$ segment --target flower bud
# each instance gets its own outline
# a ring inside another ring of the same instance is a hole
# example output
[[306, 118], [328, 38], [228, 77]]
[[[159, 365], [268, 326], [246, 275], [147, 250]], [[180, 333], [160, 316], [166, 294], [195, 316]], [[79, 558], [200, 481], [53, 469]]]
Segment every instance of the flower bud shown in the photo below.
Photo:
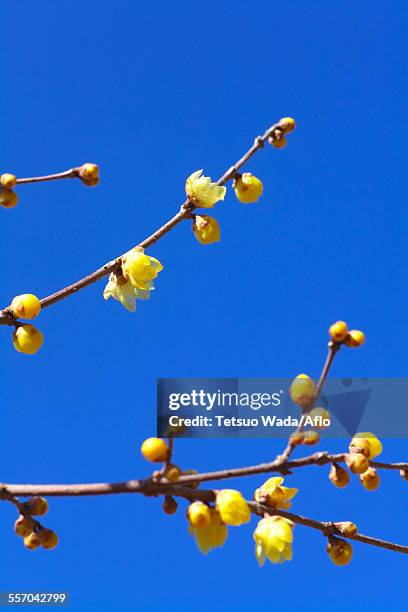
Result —
[[319, 433], [313, 430], [309, 430], [305, 432], [304, 431], [303, 442], [306, 445], [314, 445], [319, 443], [320, 439]]
[[200, 501], [195, 501], [189, 505], [187, 512], [187, 517], [192, 527], [196, 528], [200, 528], [209, 527], [211, 520], [211, 510], [208, 505]]
[[194, 215], [194, 219], [192, 227], [195, 236], [200, 243], [205, 245], [210, 244], [216, 242], [220, 240], [220, 228], [219, 224], [217, 220], [207, 215]]
[[261, 196], [263, 192], [263, 183], [256, 177], [252, 174], [247, 172], [243, 174], [234, 180], [234, 190], [237, 198], [240, 202], [248, 204], [257, 202]]
[[352, 547], [350, 543], [346, 541], [339, 538], [331, 537], [327, 545], [327, 551], [331, 560], [332, 560], [335, 565], [342, 566], [346, 565], [351, 562], [352, 556]]
[[336, 529], [340, 531], [344, 536], [355, 536], [358, 530], [357, 527], [354, 523], [349, 521], [344, 521], [346, 522], [340, 522], [334, 523]]
[[368, 440], [364, 438], [353, 438], [349, 445], [349, 451], [352, 453], [360, 453], [364, 455], [365, 457], [370, 458], [370, 446]]
[[406, 469], [401, 469], [400, 471], [400, 475], [403, 480], [408, 481], [408, 470]]
[[268, 140], [268, 141], [271, 145], [278, 149], [283, 148], [287, 145], [287, 142], [285, 136], [283, 136], [281, 132], [275, 132], [276, 135], [279, 134], [279, 137], [272, 138], [271, 136]]
[[17, 351], [25, 354], [32, 355], [38, 352], [42, 345], [44, 340], [43, 336], [40, 331], [30, 324], [24, 324], [17, 327], [13, 334], [13, 343], [14, 347]]
[[39, 537], [36, 533], [33, 532], [24, 537], [24, 543], [25, 547], [31, 550], [38, 548], [41, 544]]
[[15, 187], [16, 183], [17, 180], [15, 175], [9, 173], [5, 173], [0, 176], [0, 185], [5, 189], [11, 190]]
[[23, 515], [20, 515], [14, 524], [14, 529], [15, 533], [21, 537], [25, 537], [32, 533], [33, 529], [33, 522], [27, 517]]
[[4, 189], [0, 189], [0, 206], [3, 206], [5, 208], [10, 208], [8, 209], [14, 208], [17, 204], [19, 200], [17, 193], [11, 190], [6, 189], [2, 188]]
[[344, 342], [345, 345], [351, 348], [353, 348], [361, 346], [365, 343], [365, 335], [362, 331], [358, 330], [350, 330], [345, 337]]
[[353, 453], [346, 455], [345, 460], [347, 465], [352, 473], [361, 474], [368, 470], [369, 466], [369, 462], [367, 458], [361, 453]]
[[280, 129], [285, 133], [289, 133], [293, 131], [295, 129], [296, 125], [296, 124], [295, 120], [291, 117], [285, 117], [281, 119], [280, 118], [279, 125]]
[[166, 468], [164, 474], [165, 478], [170, 482], [174, 483], [178, 481], [181, 475], [181, 471], [179, 467], [173, 464], [169, 464]]
[[329, 478], [332, 483], [338, 488], [343, 488], [348, 485], [349, 481], [350, 481], [350, 477], [347, 471], [342, 467], [336, 464], [333, 464], [330, 471]]
[[50, 529], [43, 528], [39, 531], [38, 536], [41, 546], [45, 549], [52, 549], [56, 547], [58, 543], [58, 537], [56, 533]]
[[337, 322], [331, 325], [329, 329], [329, 334], [332, 340], [337, 343], [342, 342], [345, 338], [347, 334], [348, 330], [347, 325], [344, 321], [337, 321]]
[[11, 304], [10, 309], [12, 313], [16, 318], [33, 319], [38, 315], [41, 310], [41, 304], [39, 299], [35, 295], [31, 294], [25, 294], [14, 297]]
[[360, 475], [360, 481], [364, 488], [369, 491], [373, 491], [377, 489], [380, 485], [380, 478], [377, 471], [373, 468], [370, 467], [369, 469]]
[[381, 442], [373, 433], [369, 432], [359, 432], [354, 435], [349, 447], [351, 452], [361, 452], [370, 459], [373, 459], [382, 453], [383, 447]]
[[296, 377], [292, 383], [289, 391], [292, 401], [298, 405], [304, 407], [306, 407], [312, 403], [315, 397], [315, 386], [313, 380], [308, 376], [304, 374], [301, 374]]
[[321, 407], [314, 407], [307, 415], [312, 418], [314, 422], [313, 427], [316, 429], [323, 430], [326, 426], [323, 421], [330, 420], [330, 414], [325, 408]]
[[171, 496], [165, 496], [162, 507], [165, 513], [169, 515], [171, 515], [175, 514], [178, 508], [178, 505], [176, 500]]
[[48, 510], [48, 504], [47, 500], [43, 497], [38, 496], [34, 496], [24, 503], [24, 506], [31, 515], [38, 516], [42, 516], [46, 514]]
[[291, 445], [292, 446], [297, 446], [302, 445], [304, 440], [304, 436], [303, 432], [298, 431], [300, 432], [295, 432], [290, 435], [289, 441]]
[[96, 186], [99, 182], [99, 168], [97, 164], [91, 163], [85, 163], [80, 167], [78, 172], [79, 176], [84, 184], [88, 186]]
[[141, 452], [145, 459], [151, 462], [165, 462], [169, 454], [169, 449], [167, 445], [164, 440], [159, 438], [151, 437], [144, 441], [141, 447]]

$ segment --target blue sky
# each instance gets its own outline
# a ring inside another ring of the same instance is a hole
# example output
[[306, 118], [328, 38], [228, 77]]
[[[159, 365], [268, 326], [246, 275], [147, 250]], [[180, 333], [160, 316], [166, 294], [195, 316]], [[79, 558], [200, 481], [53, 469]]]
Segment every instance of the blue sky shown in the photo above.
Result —
[[[0, 435], [1, 480], [8, 482], [77, 482], [119, 480], [148, 475], [149, 469], [139, 454], [140, 441], [155, 431], [155, 381], [158, 376], [293, 376], [303, 370], [317, 377], [325, 355], [326, 329], [339, 317], [366, 331], [368, 341], [362, 350], [341, 352], [332, 372], [337, 376], [405, 376], [407, 360], [406, 291], [406, 249], [407, 11], [406, 2], [276, 2], [208, 1], [204, 3], [39, 1], [2, 4], [2, 94], [0, 101], [2, 132], [1, 169], [25, 176], [61, 170], [92, 160], [100, 164], [102, 183], [91, 190], [76, 181], [21, 187], [19, 207], [2, 213], [0, 302], [6, 306], [14, 295], [28, 291], [43, 296], [77, 279], [140, 241], [176, 211], [182, 200], [186, 175], [199, 168], [216, 177], [241, 155], [255, 136], [281, 116], [296, 116], [298, 127], [285, 150], [264, 149], [247, 168], [265, 180], [265, 194], [258, 206], [239, 206], [231, 192], [215, 213], [222, 227], [222, 242], [209, 248], [197, 244], [186, 222], [150, 250], [165, 265], [151, 301], [140, 305], [135, 316], [101, 297], [103, 282], [43, 312], [37, 322], [45, 337], [44, 349], [33, 359], [14, 352], [7, 328], [0, 329], [2, 368]], [[12, 531], [15, 511], [6, 505], [1, 508], [0, 533], [2, 565], [1, 590], [70, 590], [72, 610], [260, 609], [342, 610], [349, 608], [379, 610], [402, 608], [406, 601], [405, 583], [400, 579], [407, 560], [398, 554], [356, 544], [352, 565], [338, 569], [328, 560], [322, 535], [298, 526], [295, 531], [294, 560], [286, 565], [258, 568], [253, 554], [252, 525], [230, 530], [228, 544], [204, 558], [187, 532], [183, 504], [175, 517], [164, 517], [158, 500], [131, 496], [52, 500], [47, 524], [57, 530], [62, 542], [54, 552], [27, 552]], [[332, 488], [325, 469], [311, 468], [290, 477], [289, 484], [300, 488], [293, 510], [323, 520], [354, 520], [362, 532], [408, 543], [404, 524], [408, 487], [396, 474], [385, 474], [379, 492], [369, 494], [355, 482], [344, 492]], [[282, 446], [276, 441], [189, 440], [178, 443], [175, 458], [185, 468], [209, 469], [250, 464], [273, 458]], [[406, 440], [386, 440], [384, 459], [406, 459]], [[262, 478], [232, 483], [250, 496]], [[343, 451], [346, 441], [334, 441], [330, 448]]]

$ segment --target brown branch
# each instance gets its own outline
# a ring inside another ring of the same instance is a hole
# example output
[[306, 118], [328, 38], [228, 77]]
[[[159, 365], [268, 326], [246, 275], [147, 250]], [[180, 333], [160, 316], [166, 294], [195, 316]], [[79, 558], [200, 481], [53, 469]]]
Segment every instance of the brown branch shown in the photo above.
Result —
[[[120, 268], [122, 255], [107, 263], [90, 274], [68, 286], [40, 300], [43, 309], [62, 300], [74, 294]], [[280, 133], [280, 125], [279, 122], [273, 125], [265, 131], [263, 135], [255, 138], [254, 143], [244, 155], [219, 178], [217, 182], [218, 185], [224, 185], [234, 177], [238, 171], [259, 149], [263, 148], [265, 143], [269, 138], [274, 140], [276, 132]], [[144, 248], [150, 247], [170, 231], [183, 220], [191, 217], [191, 212], [197, 208], [192, 202], [186, 199], [182, 205], [178, 213], [148, 237], [137, 245]], [[62, 173], [45, 176], [26, 179], [18, 179], [17, 183], [25, 183], [73, 177], [77, 175], [78, 169], [72, 169]], [[15, 320], [10, 311], [10, 306], [0, 311], [0, 325], [15, 325]]]
[[[139, 493], [149, 496], [170, 495], [174, 497], [181, 497], [190, 501], [198, 500], [209, 503], [214, 502], [217, 492], [213, 490], [200, 490], [183, 486], [179, 484], [162, 483], [149, 480], [139, 481], [135, 480], [124, 483], [102, 483], [87, 485], [4, 485], [0, 491], [0, 499], [11, 502], [20, 509], [21, 503], [16, 499], [19, 494], [23, 496], [37, 494], [50, 496], [55, 495], [92, 495], [122, 493]], [[355, 540], [365, 544], [372, 545], [397, 552], [408, 554], [408, 546], [402, 545], [360, 534], [346, 535], [339, 529], [334, 522], [323, 522], [286, 511], [273, 509], [253, 501], [246, 501], [255, 515], [262, 516], [266, 514], [282, 516], [298, 524], [321, 531], [325, 536], [338, 535], [344, 538]], [[55, 490], [59, 487], [58, 494]]]
[[24, 184], [42, 182], [56, 180], [64, 179], [75, 178], [79, 177], [79, 168], [73, 168], [59, 173], [55, 173], [48, 175], [25, 178], [16, 178], [16, 184]]

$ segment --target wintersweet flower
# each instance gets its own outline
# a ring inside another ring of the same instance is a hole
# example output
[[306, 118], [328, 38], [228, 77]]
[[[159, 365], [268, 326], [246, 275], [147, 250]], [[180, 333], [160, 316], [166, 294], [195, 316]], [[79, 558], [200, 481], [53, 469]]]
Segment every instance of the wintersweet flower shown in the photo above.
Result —
[[255, 491], [254, 500], [275, 509], [289, 509], [291, 506], [291, 501], [298, 492], [298, 488], [290, 488], [283, 486], [281, 486], [285, 479], [281, 477], [271, 477], [262, 486]]
[[216, 510], [211, 509], [211, 519], [208, 526], [200, 527], [190, 527], [189, 531], [195, 538], [197, 546], [202, 553], [206, 555], [214, 548], [220, 547], [224, 544], [228, 534], [227, 527], [222, 521], [219, 514]]
[[116, 274], [112, 273], [106, 286], [103, 293], [105, 301], [111, 297], [120, 302], [128, 311], [133, 312], [136, 310], [136, 299], [148, 299], [150, 296], [149, 291], [135, 288], [122, 276], [118, 277]]
[[195, 236], [201, 244], [210, 244], [216, 242], [220, 240], [220, 228], [219, 224], [217, 220], [207, 215], [195, 215], [193, 224], [192, 228]]
[[203, 208], [211, 208], [219, 201], [224, 200], [226, 192], [225, 186], [220, 186], [212, 182], [211, 178], [203, 175], [203, 170], [198, 170], [189, 176], [186, 181], [186, 194], [195, 206]]
[[299, 374], [293, 381], [289, 390], [292, 401], [298, 405], [303, 407], [307, 407], [312, 403], [315, 398], [316, 389], [313, 381], [308, 375], [304, 374]]
[[246, 172], [236, 179], [234, 183], [234, 189], [237, 199], [241, 202], [246, 204], [251, 203], [257, 202], [261, 196], [263, 192], [263, 183], [255, 176], [252, 173]]
[[281, 563], [292, 559], [292, 555], [293, 529], [294, 523], [286, 518], [274, 516], [267, 516], [259, 521], [253, 536], [256, 544], [255, 551], [256, 557], [260, 566], [264, 565], [266, 558], [274, 564]]
[[350, 543], [344, 540], [335, 537], [331, 537], [327, 546], [327, 551], [331, 560], [335, 565], [342, 566], [349, 564], [352, 558], [352, 547]]
[[161, 270], [163, 270], [163, 266], [156, 258], [146, 255], [142, 247], [136, 247], [127, 253], [122, 259], [122, 271], [125, 278], [132, 286], [139, 290], [148, 291], [154, 289], [153, 281]]
[[250, 521], [250, 508], [240, 492], [232, 489], [226, 489], [217, 492], [216, 499], [216, 508], [220, 515], [222, 522], [229, 525], [238, 526]]

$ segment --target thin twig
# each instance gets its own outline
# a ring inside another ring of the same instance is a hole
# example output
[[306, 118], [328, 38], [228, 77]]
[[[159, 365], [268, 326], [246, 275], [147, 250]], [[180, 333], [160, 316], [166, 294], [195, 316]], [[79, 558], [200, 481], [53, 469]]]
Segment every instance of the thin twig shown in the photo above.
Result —
[[[111, 273], [120, 269], [122, 255], [107, 263], [90, 274], [68, 286], [40, 300], [43, 309], [56, 303], [76, 293], [80, 290], [96, 282]], [[268, 138], [274, 139], [275, 132], [280, 128], [279, 122], [273, 125], [265, 131], [263, 135], [256, 137], [253, 144], [243, 156], [218, 179], [217, 184], [224, 185], [234, 177], [239, 169], [260, 149], [263, 147]], [[181, 206], [179, 212], [147, 238], [137, 245], [144, 248], [150, 247], [182, 221], [191, 217], [191, 212], [197, 208], [192, 202], [186, 199]], [[17, 183], [24, 183], [65, 178], [76, 176], [77, 169], [72, 169], [62, 173], [40, 177], [25, 179], [18, 179]], [[14, 325], [14, 321], [10, 311], [10, 306], [0, 311], [0, 325]]]
[[64, 179], [75, 178], [79, 177], [79, 168], [73, 168], [59, 173], [55, 173], [48, 175], [25, 178], [17, 178], [16, 184], [24, 184], [42, 182], [56, 180]]

